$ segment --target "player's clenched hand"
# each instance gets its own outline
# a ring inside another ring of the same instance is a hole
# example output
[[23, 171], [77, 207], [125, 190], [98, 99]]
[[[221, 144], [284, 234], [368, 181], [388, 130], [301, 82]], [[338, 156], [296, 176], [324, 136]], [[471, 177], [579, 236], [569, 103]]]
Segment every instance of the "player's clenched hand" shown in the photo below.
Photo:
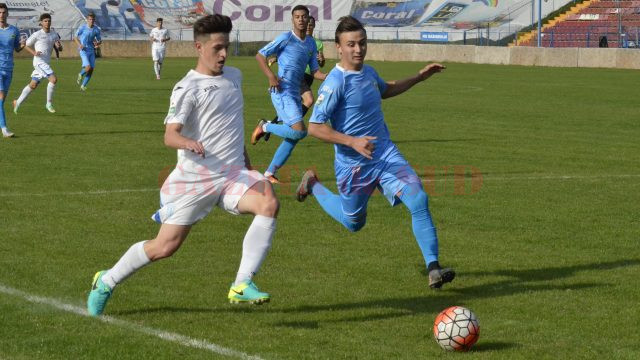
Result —
[[372, 160], [372, 154], [375, 148], [375, 144], [372, 140], [377, 138], [373, 136], [362, 136], [364, 137], [355, 138], [351, 146], [352, 148], [365, 157]]
[[269, 92], [278, 92], [280, 91], [279, 80], [275, 75], [269, 78]]
[[438, 63], [427, 64], [423, 69], [422, 68], [419, 72], [420, 78], [421, 80], [425, 80], [427, 79], [434, 74], [440, 72], [446, 68], [445, 66]]
[[205, 156], [205, 152], [203, 144], [201, 142], [193, 140], [188, 140], [185, 144], [185, 149], [195, 153], [199, 155], [204, 158]]

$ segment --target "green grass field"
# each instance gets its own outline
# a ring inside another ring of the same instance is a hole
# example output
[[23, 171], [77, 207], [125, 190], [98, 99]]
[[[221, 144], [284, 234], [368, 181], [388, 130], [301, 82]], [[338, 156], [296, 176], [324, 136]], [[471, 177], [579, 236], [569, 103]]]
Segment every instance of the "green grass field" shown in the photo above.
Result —
[[[194, 59], [167, 59], [162, 81], [155, 81], [150, 60], [101, 59], [86, 94], [74, 83], [79, 61], [62, 61], [52, 64], [60, 78], [55, 97], [56, 115], [44, 110], [45, 84], [40, 87], [14, 115], [6, 103], [7, 121], [17, 137], [0, 142], [0, 359], [192, 359], [215, 358], [310, 359], [430, 359], [435, 357], [485, 359], [640, 359], [638, 275], [640, 271], [640, 132], [637, 94], [640, 72], [628, 70], [545, 68], [450, 64], [445, 72], [383, 104], [392, 137], [410, 162], [429, 181], [430, 207], [440, 237], [440, 263], [457, 269], [458, 278], [439, 293], [429, 290], [422, 257], [411, 233], [409, 213], [402, 205], [392, 209], [379, 193], [370, 201], [367, 226], [358, 233], [349, 233], [324, 213], [313, 199], [299, 204], [292, 196], [303, 169], [315, 165], [322, 179], [333, 187], [333, 148], [310, 137], [300, 143], [281, 175], [288, 182], [276, 188], [282, 206], [273, 247], [256, 282], [273, 296], [272, 303], [261, 307], [231, 306], [225, 297], [238, 266], [243, 235], [252, 217], [233, 217], [218, 209], [193, 229], [188, 240], [173, 257], [144, 268], [116, 290], [102, 320], [81, 315], [94, 271], [110, 267], [132, 243], [155, 236], [158, 228], [148, 217], [158, 208], [158, 179], [175, 161], [175, 151], [163, 146], [163, 123], [172, 86], [194, 65]], [[480, 319], [481, 339], [468, 354], [445, 354], [431, 337], [432, 323], [437, 313], [453, 304], [471, 308]], [[247, 139], [258, 118], [273, 115], [266, 89], [267, 83], [252, 58], [231, 58], [227, 64], [243, 69]], [[385, 80], [413, 75], [421, 63], [372, 63]], [[248, 147], [253, 164], [264, 170], [279, 143], [275, 140]], [[18, 95], [31, 73], [31, 60], [19, 60], [16, 66], [9, 101]]]

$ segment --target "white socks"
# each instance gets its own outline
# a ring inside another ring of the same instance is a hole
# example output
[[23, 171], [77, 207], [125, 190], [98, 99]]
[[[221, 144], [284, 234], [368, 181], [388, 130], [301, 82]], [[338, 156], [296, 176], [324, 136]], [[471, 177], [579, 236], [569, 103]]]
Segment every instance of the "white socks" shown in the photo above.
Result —
[[54, 90], [55, 88], [55, 84], [50, 82], [49, 81], [47, 88], [47, 103], [52, 103]]
[[158, 62], [154, 62], [154, 69], [156, 76], [160, 76], [161, 66], [162, 65]]
[[244, 281], [250, 280], [258, 271], [270, 248], [272, 240], [276, 227], [276, 219], [260, 215], [256, 215], [245, 236], [243, 243], [243, 251], [241, 260], [235, 283], [236, 285]]
[[[23, 103], [33, 90], [28, 84], [22, 91], [21, 95], [19, 97], [16, 101], [16, 108], [17, 108]], [[55, 88], [55, 84], [50, 82], [49, 82], [47, 86], [47, 104], [51, 104], [53, 99], [53, 96]]]
[[19, 107], [24, 100], [28, 97], [33, 90], [28, 84], [22, 91], [21, 95], [19, 97], [16, 102], [16, 107]]
[[116, 285], [122, 282], [136, 271], [151, 262], [144, 250], [144, 243], [147, 241], [141, 241], [131, 246], [114, 266], [104, 274], [101, 280], [112, 289], [114, 289]]

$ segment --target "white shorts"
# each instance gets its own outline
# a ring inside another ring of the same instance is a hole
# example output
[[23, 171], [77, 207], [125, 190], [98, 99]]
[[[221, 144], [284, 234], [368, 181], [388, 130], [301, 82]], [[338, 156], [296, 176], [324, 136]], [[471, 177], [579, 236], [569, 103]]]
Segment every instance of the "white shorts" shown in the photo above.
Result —
[[166, 48], [153, 48], [152, 46], [152, 60], [155, 61], [162, 62], [165, 56]]
[[31, 75], [32, 80], [39, 82], [44, 78], [48, 78], [50, 76], [54, 74], [54, 72], [52, 68], [51, 68], [49, 64], [43, 62], [38, 64], [34, 66], [34, 70]]
[[179, 165], [171, 173], [164, 182], [160, 192], [160, 208], [151, 218], [158, 223], [180, 225], [191, 225], [202, 219], [212, 211], [214, 204], [234, 215], [239, 214], [237, 206], [243, 195], [254, 185], [260, 181], [266, 181], [265, 177], [259, 172], [254, 170], [249, 170], [244, 167], [220, 173], [213, 173], [205, 169], [199, 173], [185, 172]]

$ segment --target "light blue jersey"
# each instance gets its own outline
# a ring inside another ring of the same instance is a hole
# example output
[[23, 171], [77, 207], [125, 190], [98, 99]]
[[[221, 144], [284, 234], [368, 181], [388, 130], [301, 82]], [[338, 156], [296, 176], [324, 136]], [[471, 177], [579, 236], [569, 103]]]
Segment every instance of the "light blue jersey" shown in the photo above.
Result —
[[312, 123], [325, 123], [329, 120], [334, 130], [354, 137], [373, 136], [378, 137], [374, 141], [376, 146], [371, 160], [367, 159], [352, 148], [344, 145], [335, 144], [336, 161], [353, 166], [378, 162], [387, 149], [392, 145], [389, 132], [385, 122], [381, 107], [382, 94], [386, 89], [387, 85], [372, 67], [366, 65], [359, 71], [348, 71], [337, 65], [330, 72], [320, 88], [310, 121]]
[[5, 29], [0, 28], [0, 70], [12, 71], [14, 66], [14, 50], [17, 51], [20, 49], [20, 35], [19, 31], [16, 27], [12, 25], [8, 25]]
[[90, 27], [86, 24], [82, 24], [78, 29], [76, 33], [76, 36], [82, 45], [85, 52], [90, 53], [94, 53], [94, 40], [101, 41], [101, 37], [100, 30], [97, 26]]
[[300, 88], [304, 75], [305, 70], [308, 64], [312, 74], [319, 69], [317, 58], [317, 50], [315, 40], [310, 36], [306, 36], [303, 41], [295, 35], [292, 30], [279, 35], [276, 39], [258, 51], [264, 57], [277, 56], [278, 62], [278, 77], [281, 81], [280, 86], [282, 91], [291, 93], [298, 96], [300, 95]]

